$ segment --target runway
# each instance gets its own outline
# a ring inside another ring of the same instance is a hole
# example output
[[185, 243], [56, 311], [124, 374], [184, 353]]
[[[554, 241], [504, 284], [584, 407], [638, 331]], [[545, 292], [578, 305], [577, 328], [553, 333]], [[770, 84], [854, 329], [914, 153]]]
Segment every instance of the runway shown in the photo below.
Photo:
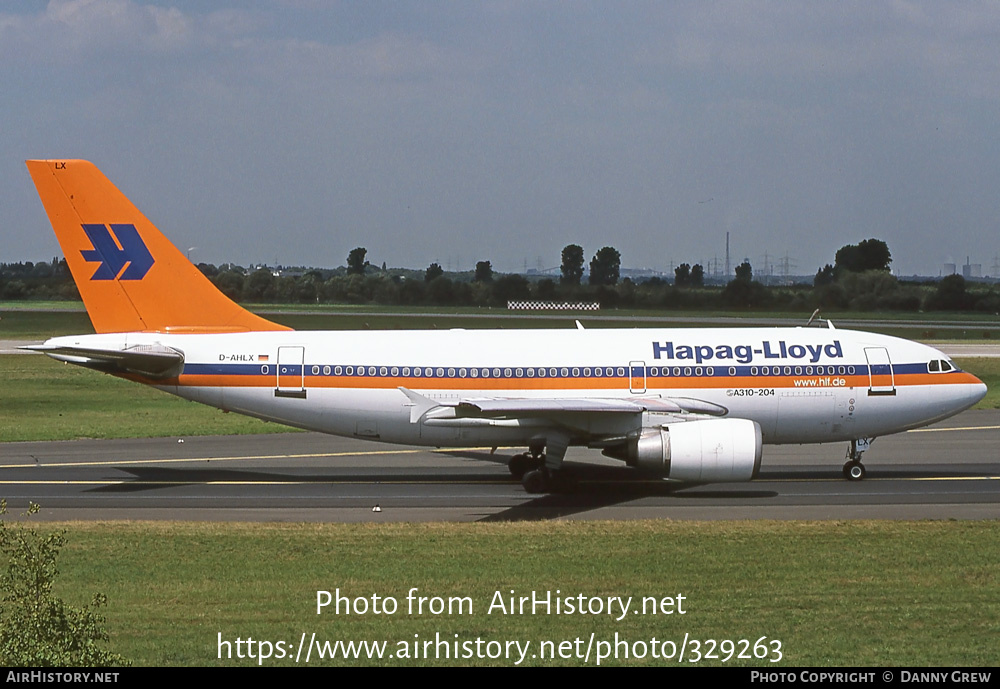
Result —
[[756, 482], [680, 487], [664, 481], [643, 479], [619, 462], [602, 458], [598, 452], [573, 448], [567, 456], [567, 466], [576, 482], [564, 493], [531, 497], [509, 476], [505, 462], [515, 449], [464, 448], [444, 451], [382, 444], [310, 433], [241, 436], [17, 443], [0, 444], [0, 495], [7, 498], [12, 513], [20, 512], [31, 501], [42, 504], [42, 518], [60, 520], [166, 519], [224, 521], [320, 521], [343, 522], [544, 520], [549, 519], [992, 519], [1000, 516], [1000, 410], [968, 411], [933, 427], [878, 439], [864, 458], [868, 479], [849, 483], [840, 475], [847, 443], [816, 446], [766, 446], [760, 477]]

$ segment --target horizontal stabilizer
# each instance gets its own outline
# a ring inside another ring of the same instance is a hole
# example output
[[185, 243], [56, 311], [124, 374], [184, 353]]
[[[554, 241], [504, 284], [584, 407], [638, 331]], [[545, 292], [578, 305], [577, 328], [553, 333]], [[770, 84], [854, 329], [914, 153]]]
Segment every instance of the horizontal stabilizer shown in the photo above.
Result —
[[123, 350], [100, 349], [81, 347], [43, 344], [19, 347], [20, 349], [41, 352], [57, 360], [75, 364], [111, 373], [133, 373], [152, 378], [164, 378], [178, 375], [183, 366], [184, 358], [182, 352], [160, 345], [140, 345]]

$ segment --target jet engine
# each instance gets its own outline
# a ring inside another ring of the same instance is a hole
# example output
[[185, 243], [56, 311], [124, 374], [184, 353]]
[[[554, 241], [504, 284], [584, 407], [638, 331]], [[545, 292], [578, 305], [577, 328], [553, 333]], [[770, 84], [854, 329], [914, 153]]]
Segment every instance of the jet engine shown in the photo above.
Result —
[[736, 418], [699, 420], [671, 423], [655, 428], [643, 428], [630, 437], [626, 445], [605, 450], [604, 454], [624, 460], [631, 466], [674, 480], [696, 482], [725, 482], [748, 481], [756, 477], [759, 470], [762, 454], [762, 438], [760, 426], [754, 421]]

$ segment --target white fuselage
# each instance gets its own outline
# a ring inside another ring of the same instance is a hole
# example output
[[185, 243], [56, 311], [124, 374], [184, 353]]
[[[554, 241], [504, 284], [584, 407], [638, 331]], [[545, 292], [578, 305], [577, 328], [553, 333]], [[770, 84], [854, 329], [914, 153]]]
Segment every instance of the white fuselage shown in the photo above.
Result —
[[468, 399], [684, 400], [687, 410], [669, 417], [697, 415], [702, 406], [717, 416], [751, 419], [759, 424], [764, 443], [817, 443], [875, 437], [925, 425], [967, 409], [985, 394], [985, 386], [974, 377], [957, 369], [944, 371], [930, 363], [948, 360], [940, 351], [911, 341], [865, 332], [816, 328], [743, 328], [735, 329], [638, 329], [264, 332], [237, 334], [124, 333], [55, 338], [49, 343], [122, 350], [142, 344], [160, 344], [183, 353], [183, 372], [164, 381], [142, 380], [168, 392], [212, 406], [315, 431], [417, 445], [524, 444], [538, 432], [539, 425], [557, 423], [568, 429], [575, 445], [657, 424], [663, 412], [632, 414], [572, 413], [535, 418], [532, 414], [496, 415], [480, 423], [440, 425], [413, 418], [413, 403], [401, 387], [446, 406]]

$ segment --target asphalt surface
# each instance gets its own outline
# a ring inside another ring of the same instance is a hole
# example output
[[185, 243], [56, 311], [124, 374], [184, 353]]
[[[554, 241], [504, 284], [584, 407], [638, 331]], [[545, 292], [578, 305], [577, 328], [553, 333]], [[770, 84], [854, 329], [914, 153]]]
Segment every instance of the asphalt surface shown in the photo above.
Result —
[[603, 458], [595, 451], [571, 449], [566, 464], [576, 482], [562, 494], [528, 496], [506, 470], [506, 459], [517, 450], [472, 448], [442, 451], [376, 443], [309, 433], [275, 435], [15, 443], [0, 444], [0, 491], [15, 514], [32, 501], [42, 504], [42, 518], [65, 520], [153, 519], [243, 521], [469, 521], [569, 519], [985, 519], [1000, 518], [1000, 411], [970, 411], [930, 428], [878, 439], [864, 458], [869, 477], [861, 482], [848, 482], [840, 475], [847, 443], [821, 446], [766, 446], [760, 479], [747, 483], [679, 487], [664, 481], [643, 479], [619, 462]]

